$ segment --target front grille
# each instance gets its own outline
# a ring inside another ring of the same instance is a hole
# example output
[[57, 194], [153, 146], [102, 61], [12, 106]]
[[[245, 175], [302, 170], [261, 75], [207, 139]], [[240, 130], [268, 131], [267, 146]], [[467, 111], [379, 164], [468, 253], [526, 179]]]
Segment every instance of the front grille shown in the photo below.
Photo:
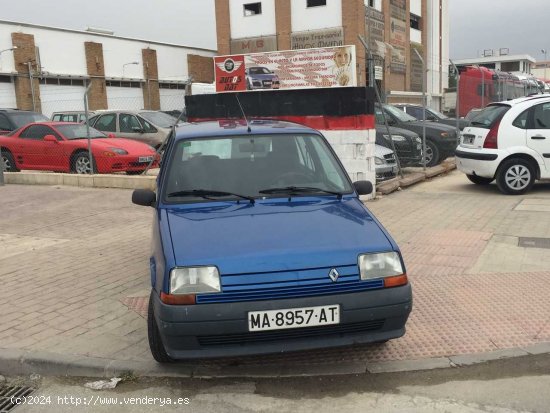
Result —
[[[329, 269], [324, 268], [312, 270], [293, 272], [283, 272], [276, 274], [245, 274], [233, 276], [222, 276], [222, 293], [197, 295], [196, 300], [197, 304], [254, 301], [329, 295], [358, 292], [383, 288], [384, 284], [382, 279], [365, 281], [360, 280], [356, 265], [348, 267], [337, 267], [340, 276], [336, 282], [332, 282], [328, 276]], [[268, 278], [271, 282], [261, 281]]]
[[283, 330], [259, 332], [249, 332], [240, 334], [222, 335], [199, 336], [198, 341], [201, 346], [234, 345], [243, 345], [251, 343], [259, 343], [267, 341], [296, 339], [320, 336], [341, 336], [377, 330], [383, 327], [385, 320], [373, 320], [364, 322], [325, 326]]
[[390, 164], [394, 164], [396, 163], [396, 159], [394, 154], [393, 153], [391, 154], [384, 155], [384, 160], [385, 158], [386, 163]]

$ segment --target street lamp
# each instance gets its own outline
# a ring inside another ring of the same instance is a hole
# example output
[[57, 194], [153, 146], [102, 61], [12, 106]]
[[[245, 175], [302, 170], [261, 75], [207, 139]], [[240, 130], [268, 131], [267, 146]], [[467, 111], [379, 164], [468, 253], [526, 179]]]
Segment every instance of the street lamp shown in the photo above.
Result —
[[125, 67], [128, 65], [139, 65], [139, 62], [135, 61], [133, 62], [131, 62], [123, 64], [122, 78], [126, 77], [125, 76]]
[[15, 50], [17, 49], [17, 46], [14, 46], [14, 47], [2, 50], [0, 50], [0, 57], [2, 53]]
[[545, 82], [546, 84], [548, 80], [546, 70], [548, 66], [547, 57], [547, 49], [541, 49], [541, 51], [544, 55], [544, 74]]

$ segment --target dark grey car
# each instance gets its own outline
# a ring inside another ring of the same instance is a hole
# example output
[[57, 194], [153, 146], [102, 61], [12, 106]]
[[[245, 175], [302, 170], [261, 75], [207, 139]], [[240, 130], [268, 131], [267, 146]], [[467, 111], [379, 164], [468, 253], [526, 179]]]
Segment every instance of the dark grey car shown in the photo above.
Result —
[[[426, 108], [426, 115], [425, 119], [428, 121], [442, 123], [456, 128], [456, 118], [451, 118], [436, 110], [431, 108]], [[413, 104], [394, 104], [394, 106], [402, 110], [406, 113], [412, 116], [418, 120], [423, 120], [423, 108], [421, 105]], [[469, 120], [465, 119], [459, 119], [458, 121], [459, 129], [462, 130], [470, 124]]]
[[[448, 125], [427, 121], [425, 122], [426, 130], [426, 165], [431, 167], [440, 163], [449, 156], [453, 156], [457, 145], [457, 137], [455, 128]], [[418, 120], [392, 105], [385, 104], [383, 106], [389, 125], [409, 130], [416, 133], [422, 137], [424, 122]], [[375, 104], [375, 110], [376, 124], [380, 125], [384, 125], [384, 119], [381, 107]]]

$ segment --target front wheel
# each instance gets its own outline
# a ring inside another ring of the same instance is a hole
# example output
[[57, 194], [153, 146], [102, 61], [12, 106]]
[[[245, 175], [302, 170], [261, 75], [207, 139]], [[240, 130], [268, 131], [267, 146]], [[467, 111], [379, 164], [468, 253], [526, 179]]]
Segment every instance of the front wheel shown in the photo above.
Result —
[[440, 153], [439, 149], [435, 143], [429, 140], [426, 140], [426, 155], [425, 153], [426, 161], [426, 166], [431, 167], [436, 165], [440, 163], [441, 162], [440, 157]]
[[164, 345], [163, 345], [156, 321], [154, 313], [153, 297], [154, 289], [151, 293], [149, 300], [148, 311], [147, 323], [148, 329], [148, 340], [151, 353], [153, 357], [157, 362], [162, 363], [171, 363], [175, 361], [166, 353]]
[[16, 165], [12, 154], [9, 152], [2, 151], [2, 157], [4, 168], [5, 171], [10, 172], [19, 172], [19, 170]]
[[491, 183], [494, 179], [495, 178], [488, 178], [482, 177], [475, 175], [467, 175], [467, 178], [473, 183], [477, 185], [487, 185]]
[[90, 161], [89, 154], [85, 152], [80, 152], [75, 155], [72, 160], [71, 167], [72, 171], [78, 174], [91, 174], [96, 172], [95, 161], [92, 157], [92, 164]]
[[500, 191], [506, 194], [513, 195], [520, 195], [525, 193], [533, 186], [535, 179], [535, 170], [530, 161], [519, 158], [515, 158], [506, 160], [502, 163], [497, 172], [496, 182]]

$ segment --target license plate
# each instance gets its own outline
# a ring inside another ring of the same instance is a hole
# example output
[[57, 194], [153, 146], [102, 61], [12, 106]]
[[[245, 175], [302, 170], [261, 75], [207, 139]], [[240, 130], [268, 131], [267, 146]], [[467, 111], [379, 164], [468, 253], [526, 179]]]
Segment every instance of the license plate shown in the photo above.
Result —
[[466, 144], [473, 144], [475, 140], [475, 136], [464, 136], [463, 139], [463, 143]]
[[248, 313], [248, 319], [249, 331], [261, 331], [318, 326], [336, 324], [340, 323], [340, 305], [329, 305], [324, 306], [298, 308], [251, 312]]
[[138, 162], [143, 163], [150, 162], [154, 159], [153, 158], [152, 156], [142, 156], [138, 158]]
[[263, 85], [267, 86], [271, 86], [273, 84], [271, 82], [267, 81], [263, 83], [265, 84]]

